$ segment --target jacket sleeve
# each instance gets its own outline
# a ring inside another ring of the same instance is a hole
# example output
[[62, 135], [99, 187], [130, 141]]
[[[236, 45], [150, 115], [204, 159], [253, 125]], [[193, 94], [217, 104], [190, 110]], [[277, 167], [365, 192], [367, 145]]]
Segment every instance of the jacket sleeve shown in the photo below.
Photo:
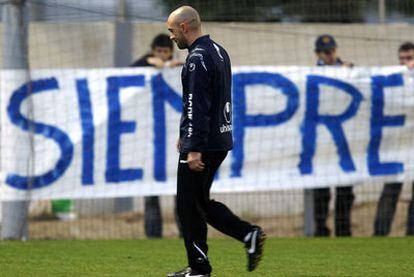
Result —
[[195, 52], [190, 55], [187, 62], [188, 90], [187, 111], [186, 111], [189, 122], [188, 126], [187, 135], [185, 139], [186, 141], [187, 150], [191, 152], [200, 152], [208, 142], [208, 135], [210, 131], [210, 113], [212, 93], [212, 68], [211, 63], [203, 50], [199, 52]]

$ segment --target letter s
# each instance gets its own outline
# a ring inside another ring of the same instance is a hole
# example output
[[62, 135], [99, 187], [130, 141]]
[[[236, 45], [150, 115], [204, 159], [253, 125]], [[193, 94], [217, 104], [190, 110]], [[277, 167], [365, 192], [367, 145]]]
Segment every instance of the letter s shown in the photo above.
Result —
[[[54, 168], [41, 175], [36, 176], [23, 176], [16, 174], [8, 174], [6, 181], [7, 184], [14, 188], [22, 190], [35, 189], [47, 186], [60, 178], [69, 166], [73, 157], [73, 145], [68, 135], [58, 128], [48, 125], [29, 120], [21, 114], [20, 108], [24, 100], [33, 94], [40, 93], [44, 91], [53, 90], [59, 88], [56, 78], [49, 78], [28, 82], [12, 93], [9, 104], [7, 108], [7, 113], [12, 123], [25, 131], [29, 131], [43, 136], [56, 142], [60, 148], [61, 154]], [[31, 93], [28, 92], [30, 88]]]

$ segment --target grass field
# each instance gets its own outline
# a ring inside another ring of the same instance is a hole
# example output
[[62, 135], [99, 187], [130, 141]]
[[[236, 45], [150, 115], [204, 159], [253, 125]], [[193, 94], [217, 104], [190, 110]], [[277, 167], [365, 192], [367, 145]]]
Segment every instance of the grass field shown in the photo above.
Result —
[[[361, 238], [339, 239], [308, 239], [304, 238], [288, 239], [271, 238], [266, 241], [264, 258], [259, 268], [254, 273], [247, 273], [245, 269], [245, 254], [241, 244], [233, 240], [227, 239], [210, 239], [210, 260], [213, 266], [213, 276], [414, 276], [414, 238]], [[159, 276], [165, 276], [166, 272], [182, 268], [185, 264], [185, 257], [182, 242], [173, 238], [163, 240], [148, 240], [54, 241], [0, 242], [0, 276]]]

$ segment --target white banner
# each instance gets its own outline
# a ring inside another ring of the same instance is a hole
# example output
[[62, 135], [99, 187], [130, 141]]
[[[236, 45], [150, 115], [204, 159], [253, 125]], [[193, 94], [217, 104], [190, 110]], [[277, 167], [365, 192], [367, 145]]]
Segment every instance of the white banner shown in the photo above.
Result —
[[[1, 71], [1, 171], [0, 200], [110, 197], [171, 194], [175, 192], [176, 172], [178, 157], [175, 147], [178, 134], [181, 100], [180, 70], [176, 69], [159, 72], [154, 69], [130, 68], [126, 69], [54, 70], [35, 70], [30, 72], [30, 83], [26, 71]], [[221, 167], [212, 190], [216, 192], [233, 192], [290, 189], [359, 184], [374, 179], [381, 182], [393, 180], [408, 181], [414, 178], [414, 74], [402, 67], [358, 68], [351, 69], [328, 67], [236, 67], [233, 71], [233, 133], [235, 146]]]

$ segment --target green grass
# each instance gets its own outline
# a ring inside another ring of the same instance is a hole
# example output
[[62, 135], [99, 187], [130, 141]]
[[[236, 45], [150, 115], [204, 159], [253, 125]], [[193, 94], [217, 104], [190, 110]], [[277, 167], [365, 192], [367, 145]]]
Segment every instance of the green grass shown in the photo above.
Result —
[[[264, 258], [259, 268], [253, 273], [246, 273], [245, 254], [241, 243], [228, 239], [209, 239], [210, 250], [209, 254], [213, 269], [213, 276], [373, 276], [414, 276], [414, 238], [361, 238], [339, 239], [307, 239], [303, 238], [289, 239], [279, 239], [273, 238], [266, 241]], [[158, 240], [58, 241], [0, 242], [0, 276], [146, 276], [165, 276], [166, 272], [180, 268], [186, 265], [183, 245], [181, 241], [172, 239]]]

